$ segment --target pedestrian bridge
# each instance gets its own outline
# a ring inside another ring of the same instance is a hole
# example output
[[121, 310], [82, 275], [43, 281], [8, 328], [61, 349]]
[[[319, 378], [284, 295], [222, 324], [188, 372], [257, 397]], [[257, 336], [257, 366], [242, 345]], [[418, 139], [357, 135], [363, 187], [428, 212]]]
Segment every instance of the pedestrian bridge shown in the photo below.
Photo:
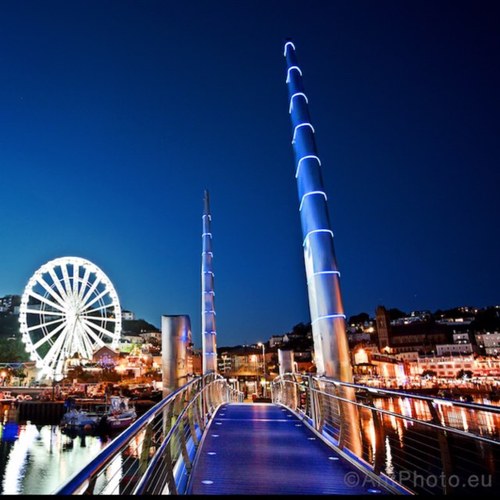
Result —
[[[106, 495], [183, 494], [191, 495], [262, 494], [335, 495], [440, 494], [494, 492], [499, 485], [500, 442], [499, 435], [500, 407], [459, 402], [366, 387], [317, 377], [289, 374], [279, 377], [272, 383], [272, 403], [243, 403], [242, 394], [231, 388], [222, 376], [209, 374], [191, 381], [164, 399], [108, 444], [98, 455], [54, 493], [59, 495], [80, 494]], [[393, 402], [381, 406], [380, 401]]]

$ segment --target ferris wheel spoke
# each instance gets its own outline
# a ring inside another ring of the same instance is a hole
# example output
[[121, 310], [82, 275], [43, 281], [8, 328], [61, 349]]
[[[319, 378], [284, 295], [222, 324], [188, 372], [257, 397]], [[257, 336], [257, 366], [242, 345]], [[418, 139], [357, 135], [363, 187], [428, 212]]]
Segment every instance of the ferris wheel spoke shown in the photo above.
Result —
[[50, 367], [54, 364], [54, 360], [56, 360], [60, 357], [59, 355], [64, 352], [63, 348], [68, 335], [62, 334], [56, 340], [50, 348], [46, 355], [44, 356], [44, 360]]
[[89, 282], [91, 271], [89, 267], [86, 267], [82, 281], [82, 286], [81, 286], [78, 294], [78, 298], [83, 302], [83, 297], [87, 283]]
[[96, 276], [96, 278], [92, 285], [84, 296], [82, 300], [82, 303], [86, 303], [94, 292], [99, 284], [101, 283], [100, 277], [98, 276]]
[[[93, 328], [99, 329], [98, 325], [94, 325], [89, 322], [85, 320], [83, 323], [85, 330], [90, 337], [101, 347], [104, 345], [104, 341], [102, 339], [99, 335], [99, 334], [94, 331]], [[106, 333], [111, 333], [106, 330], [101, 329]]]
[[101, 293], [94, 297], [91, 301], [86, 303], [86, 305], [83, 309], [83, 311], [87, 311], [88, 307], [89, 307], [97, 301], [109, 293], [109, 291], [106, 287]]
[[42, 329], [46, 327], [50, 326], [54, 324], [60, 323], [60, 322], [65, 320], [61, 318], [60, 318], [59, 319], [47, 322], [48, 323], [41, 323], [27, 328], [26, 331], [34, 331], [38, 329]]
[[63, 307], [65, 307], [64, 299], [59, 295], [54, 292], [54, 291], [46, 281], [41, 276], [37, 278], [38, 283], [40, 283], [51, 296]]
[[87, 320], [92, 321], [110, 322], [115, 324], [119, 321], [115, 318], [99, 316], [93, 316], [81, 315], [80, 317]]
[[[34, 342], [33, 347], [37, 350], [42, 346], [48, 342], [52, 342], [52, 338], [57, 335], [58, 335], [61, 330], [67, 326], [67, 322], [64, 322], [53, 330], [47, 335], [43, 337], [35, 343]], [[59, 338], [55, 341], [57, 342]]]
[[94, 336], [95, 334], [90, 330], [89, 330], [88, 326], [82, 323], [81, 326], [83, 330], [84, 334], [82, 334], [81, 338], [82, 348], [83, 350], [92, 354], [95, 350], [95, 343], [100, 347], [102, 347], [101, 343], [99, 342], [101, 339], [97, 337], [96, 339]]
[[87, 315], [88, 314], [95, 312], [101, 311], [108, 308], [112, 308], [115, 306], [112, 304], [105, 304], [101, 306], [100, 307], [89, 310], [88, 311], [86, 307], [84, 310]]
[[66, 295], [69, 297], [72, 293], [71, 289], [71, 285], [67, 267], [67, 264], [63, 264], [65, 265], [61, 265], [61, 269], [63, 277], [64, 286], [66, 291]]
[[76, 329], [76, 322], [71, 325], [68, 324], [65, 330], [64, 335], [65, 337], [63, 347], [61, 350], [66, 357], [73, 355], [74, 353], [78, 353], [86, 358], [90, 358], [86, 350], [82, 350], [81, 343], [81, 338]]
[[90, 327], [107, 336], [112, 338], [114, 337], [113, 332], [110, 331], [106, 329], [99, 325], [92, 323], [88, 320], [84, 320], [84, 323]]
[[73, 263], [73, 295], [78, 296], [78, 291], [79, 273], [79, 268], [80, 270], [78, 263]]
[[65, 309], [58, 304], [48, 299], [33, 291], [31, 291], [31, 296], [50, 306], [55, 308], [57, 310], [65, 313]]
[[49, 311], [38, 309], [25, 309], [25, 313], [41, 315], [55, 316], [59, 316], [64, 317], [67, 315], [63, 312], [51, 311]]
[[78, 328], [76, 322], [71, 329], [68, 329], [68, 339], [66, 352], [69, 354], [74, 354], [72, 353], [77, 352], [84, 358], [91, 359], [93, 350], [91, 344], [89, 347], [89, 343], [84, 341], [88, 338], [83, 330], [82, 332], [82, 326], [80, 322], [78, 322]]
[[53, 268], [48, 268], [48, 272], [61, 296], [62, 297], [67, 299], [67, 295], [65, 291], [60, 282], [60, 279], [56, 274]]
[[[83, 327], [87, 335], [86, 339], [85, 340], [90, 343], [92, 338], [94, 345], [96, 345], [100, 348], [105, 345], [105, 343], [101, 337], [97, 334], [86, 324], [84, 324]], [[92, 346], [92, 350], [96, 348]]]

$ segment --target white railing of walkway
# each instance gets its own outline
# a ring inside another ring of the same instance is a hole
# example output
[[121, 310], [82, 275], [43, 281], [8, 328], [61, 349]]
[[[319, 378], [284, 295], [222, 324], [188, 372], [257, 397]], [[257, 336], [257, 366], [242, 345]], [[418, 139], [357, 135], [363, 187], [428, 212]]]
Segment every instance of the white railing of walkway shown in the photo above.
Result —
[[60, 495], [86, 494], [95, 495], [137, 495], [180, 494], [184, 493], [192, 464], [203, 432], [220, 405], [229, 402], [242, 402], [243, 394], [234, 390], [221, 375], [209, 374], [202, 377], [197, 377], [169, 395], [148, 411], [112, 441], [93, 459], [53, 494]]
[[[493, 492], [500, 482], [500, 410], [498, 406], [469, 403], [390, 390], [379, 389], [318, 377], [290, 373], [277, 378], [272, 385], [272, 402], [284, 405], [297, 415], [324, 440], [360, 469], [360, 474], [352, 478], [353, 483], [363, 481], [368, 485], [383, 482], [389, 485], [398, 485], [411, 494], [439, 494]], [[344, 426], [345, 415], [355, 415], [359, 423], [359, 435], [349, 435], [353, 426]]]

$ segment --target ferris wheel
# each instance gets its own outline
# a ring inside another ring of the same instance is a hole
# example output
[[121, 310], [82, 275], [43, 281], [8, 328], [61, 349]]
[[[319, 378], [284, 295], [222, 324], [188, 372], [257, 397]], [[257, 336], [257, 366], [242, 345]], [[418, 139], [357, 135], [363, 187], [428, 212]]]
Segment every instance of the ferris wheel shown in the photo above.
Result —
[[117, 348], [121, 333], [121, 309], [117, 294], [111, 282], [101, 269], [89, 261], [78, 257], [62, 257], [50, 261], [40, 267], [29, 280], [21, 299], [19, 319], [22, 338], [27, 351], [39, 370], [38, 377], [59, 380], [63, 379], [66, 360], [78, 354], [80, 358], [91, 359], [95, 350], [105, 345], [111, 348]]

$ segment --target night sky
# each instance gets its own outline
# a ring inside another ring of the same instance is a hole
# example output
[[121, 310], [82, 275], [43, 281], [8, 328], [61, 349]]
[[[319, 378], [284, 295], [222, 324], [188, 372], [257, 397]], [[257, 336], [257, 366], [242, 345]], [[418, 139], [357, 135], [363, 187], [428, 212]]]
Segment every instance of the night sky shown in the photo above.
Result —
[[373, 317], [378, 305], [410, 311], [443, 309], [463, 305], [483, 307], [500, 303], [499, 191], [500, 187], [500, 2], [475, 1], [275, 0], [252, 1], [0, 0], [0, 204], [2, 242], [0, 246], [0, 295], [21, 294], [30, 277], [44, 263], [59, 256], [80, 256], [99, 266], [113, 282], [123, 307], [159, 327], [162, 315], [189, 314], [196, 346], [201, 347], [201, 271], [203, 191], [208, 188], [211, 200], [218, 346], [257, 342], [291, 330], [295, 324], [310, 321], [306, 286], [283, 52], [287, 37], [293, 40], [302, 72], [325, 181], [346, 317], [365, 311]]

